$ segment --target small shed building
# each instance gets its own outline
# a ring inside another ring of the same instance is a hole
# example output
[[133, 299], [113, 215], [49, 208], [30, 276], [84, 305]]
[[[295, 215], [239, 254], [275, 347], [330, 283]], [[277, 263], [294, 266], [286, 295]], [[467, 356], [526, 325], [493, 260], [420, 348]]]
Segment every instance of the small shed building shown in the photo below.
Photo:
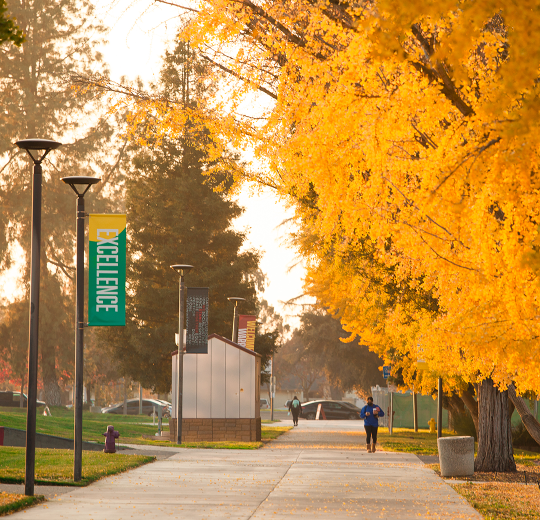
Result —
[[[208, 352], [204, 354], [184, 354], [183, 377], [183, 402], [182, 441], [218, 441], [222, 440], [245, 441], [261, 441], [260, 396], [260, 381], [261, 359], [260, 355], [216, 334], [208, 336]], [[177, 358], [178, 350], [172, 353], [172, 416], [169, 422], [171, 438], [176, 438]]]

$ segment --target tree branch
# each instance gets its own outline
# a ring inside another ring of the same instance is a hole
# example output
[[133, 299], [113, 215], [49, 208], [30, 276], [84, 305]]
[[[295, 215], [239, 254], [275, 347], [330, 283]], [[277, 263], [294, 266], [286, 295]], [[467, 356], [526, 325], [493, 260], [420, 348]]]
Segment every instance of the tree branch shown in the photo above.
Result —
[[201, 11], [196, 9], [184, 6], [174, 3], [163, 0], [155, 0], [153, 1], [158, 2], [166, 4], [173, 6], [179, 7], [179, 8], [193, 12], [199, 13]]
[[[239, 74], [232, 70], [217, 62], [213, 60], [205, 54], [201, 54], [202, 58], [208, 61], [222, 70], [245, 82], [251, 83], [251, 82]], [[277, 100], [277, 95], [273, 93], [265, 88], [261, 86], [257, 86], [257, 90], [259, 90], [264, 93], [276, 100]]]
[[518, 412], [525, 427], [533, 439], [540, 445], [540, 424], [532, 414], [522, 397], [518, 396], [515, 387], [512, 383], [508, 388], [508, 395]]

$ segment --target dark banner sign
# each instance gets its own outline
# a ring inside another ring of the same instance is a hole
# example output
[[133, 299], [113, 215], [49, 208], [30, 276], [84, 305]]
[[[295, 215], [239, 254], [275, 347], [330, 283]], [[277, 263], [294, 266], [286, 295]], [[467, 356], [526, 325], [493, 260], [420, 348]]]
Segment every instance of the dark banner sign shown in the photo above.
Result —
[[207, 354], [208, 350], [208, 321], [209, 299], [209, 288], [187, 288], [186, 319], [186, 353], [203, 354]]

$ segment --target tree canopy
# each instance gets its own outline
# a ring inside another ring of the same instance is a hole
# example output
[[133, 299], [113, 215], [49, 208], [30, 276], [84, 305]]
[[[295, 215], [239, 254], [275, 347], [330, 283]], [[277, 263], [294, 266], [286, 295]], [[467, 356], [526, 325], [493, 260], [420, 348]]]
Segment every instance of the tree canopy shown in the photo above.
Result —
[[[209, 332], [231, 337], [233, 306], [226, 297], [233, 296], [246, 298], [241, 307], [241, 314], [256, 314], [257, 302], [256, 287], [263, 277], [258, 268], [259, 254], [256, 250], [242, 250], [245, 234], [232, 229], [232, 221], [241, 214], [242, 208], [225, 196], [231, 184], [225, 173], [219, 173], [219, 164], [236, 162], [236, 158], [229, 153], [215, 160], [211, 157], [213, 145], [207, 129], [187, 121], [177, 127], [178, 135], [149, 135], [144, 131], [153, 125], [152, 114], [147, 114], [145, 122], [134, 136], [134, 143], [130, 150], [131, 162], [126, 171], [126, 209], [128, 216], [127, 327], [109, 328], [100, 335], [107, 343], [123, 374], [158, 392], [169, 392], [171, 383], [171, 352], [176, 349], [174, 338], [178, 328], [178, 275], [169, 267], [174, 264], [189, 264], [195, 267], [185, 277], [186, 287], [208, 287], [210, 303], [209, 318]], [[214, 86], [205, 82], [206, 64], [198, 60], [186, 42], [179, 41], [173, 50], [165, 55], [160, 82], [153, 87], [156, 94], [174, 96], [187, 106], [195, 107], [204, 105], [207, 91]], [[205, 174], [210, 168], [215, 172], [212, 177]]]
[[[392, 0], [373, 2], [285, 2], [208, 0], [200, 3], [200, 9], [183, 33], [211, 64], [230, 72], [227, 102], [214, 101], [221, 114], [198, 111], [196, 116], [207, 123], [223, 150], [231, 143], [252, 148], [268, 169], [233, 171], [237, 179], [250, 179], [273, 187], [292, 202], [311, 199], [317, 217], [311, 220], [317, 247], [306, 249], [309, 284], [340, 318], [347, 332], [371, 342], [375, 333], [394, 349], [399, 348], [408, 360], [425, 359], [434, 373], [455, 375], [477, 383], [488, 377], [503, 388], [513, 380], [520, 391], [540, 389], [537, 379], [539, 316], [537, 297], [539, 205], [537, 107], [538, 50], [531, 39], [540, 20], [532, 1], [516, 7], [487, 0], [465, 4], [455, 1], [412, 5]], [[377, 289], [369, 300], [358, 296], [368, 288], [361, 273], [344, 274], [342, 259], [368, 238], [383, 278], [390, 272], [395, 286], [421, 291], [436, 298], [439, 312], [397, 304], [381, 312], [376, 330], [366, 329], [365, 313], [374, 307]], [[180, 105], [154, 104], [165, 111], [158, 127], [170, 130], [172, 117], [188, 117]], [[257, 95], [272, 101], [260, 105], [260, 118], [244, 117], [242, 108]], [[149, 107], [135, 101], [132, 106], [135, 113]], [[304, 218], [304, 205], [298, 205], [298, 218]]]
[[[21, 332], [12, 330], [29, 319], [28, 291], [30, 247], [31, 181], [32, 170], [27, 154], [13, 143], [20, 139], [40, 137], [59, 140], [64, 145], [47, 157], [43, 164], [40, 336], [39, 340], [40, 370], [46, 401], [50, 404], [60, 404], [60, 382], [69, 378], [73, 372], [74, 283], [75, 195], [59, 178], [70, 175], [102, 175], [102, 182], [87, 194], [87, 209], [100, 212], [112, 207], [107, 195], [115, 192], [114, 183], [123, 145], [115, 140], [115, 120], [90, 92], [77, 94], [69, 84], [69, 74], [105, 71], [100, 54], [89, 45], [88, 32], [92, 32], [98, 42], [104, 28], [91, 23], [93, 8], [86, 0], [32, 1], [10, 1], [10, 10], [26, 37], [20, 46], [4, 45], [0, 54], [0, 102], [3, 110], [0, 120], [0, 177], [2, 184], [0, 195], [0, 268], [19, 267], [14, 294], [5, 295], [14, 303], [7, 309], [2, 335], [11, 338], [12, 345], [21, 341]], [[19, 362], [24, 368], [27, 350], [19, 344], [17, 351], [22, 358]], [[17, 374], [24, 369], [12, 358]]]
[[10, 42], [19, 47], [24, 41], [24, 36], [21, 30], [17, 26], [14, 20], [9, 15], [6, 0], [0, 0], [0, 45], [6, 42]]

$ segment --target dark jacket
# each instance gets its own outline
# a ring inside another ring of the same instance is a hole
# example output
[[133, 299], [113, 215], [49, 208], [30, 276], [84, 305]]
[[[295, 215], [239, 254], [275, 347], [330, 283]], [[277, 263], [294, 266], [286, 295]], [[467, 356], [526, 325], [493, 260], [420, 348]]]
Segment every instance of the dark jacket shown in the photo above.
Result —
[[[377, 405], [375, 404], [372, 406], [366, 405], [362, 408], [360, 413], [360, 417], [364, 419], [364, 424], [368, 426], [378, 426], [378, 418], [379, 417], [383, 417], [384, 413], [382, 409]], [[378, 417], [375, 417], [373, 413], [374, 408], [378, 408]], [[366, 416], [366, 412], [370, 412], [370, 416]]]

